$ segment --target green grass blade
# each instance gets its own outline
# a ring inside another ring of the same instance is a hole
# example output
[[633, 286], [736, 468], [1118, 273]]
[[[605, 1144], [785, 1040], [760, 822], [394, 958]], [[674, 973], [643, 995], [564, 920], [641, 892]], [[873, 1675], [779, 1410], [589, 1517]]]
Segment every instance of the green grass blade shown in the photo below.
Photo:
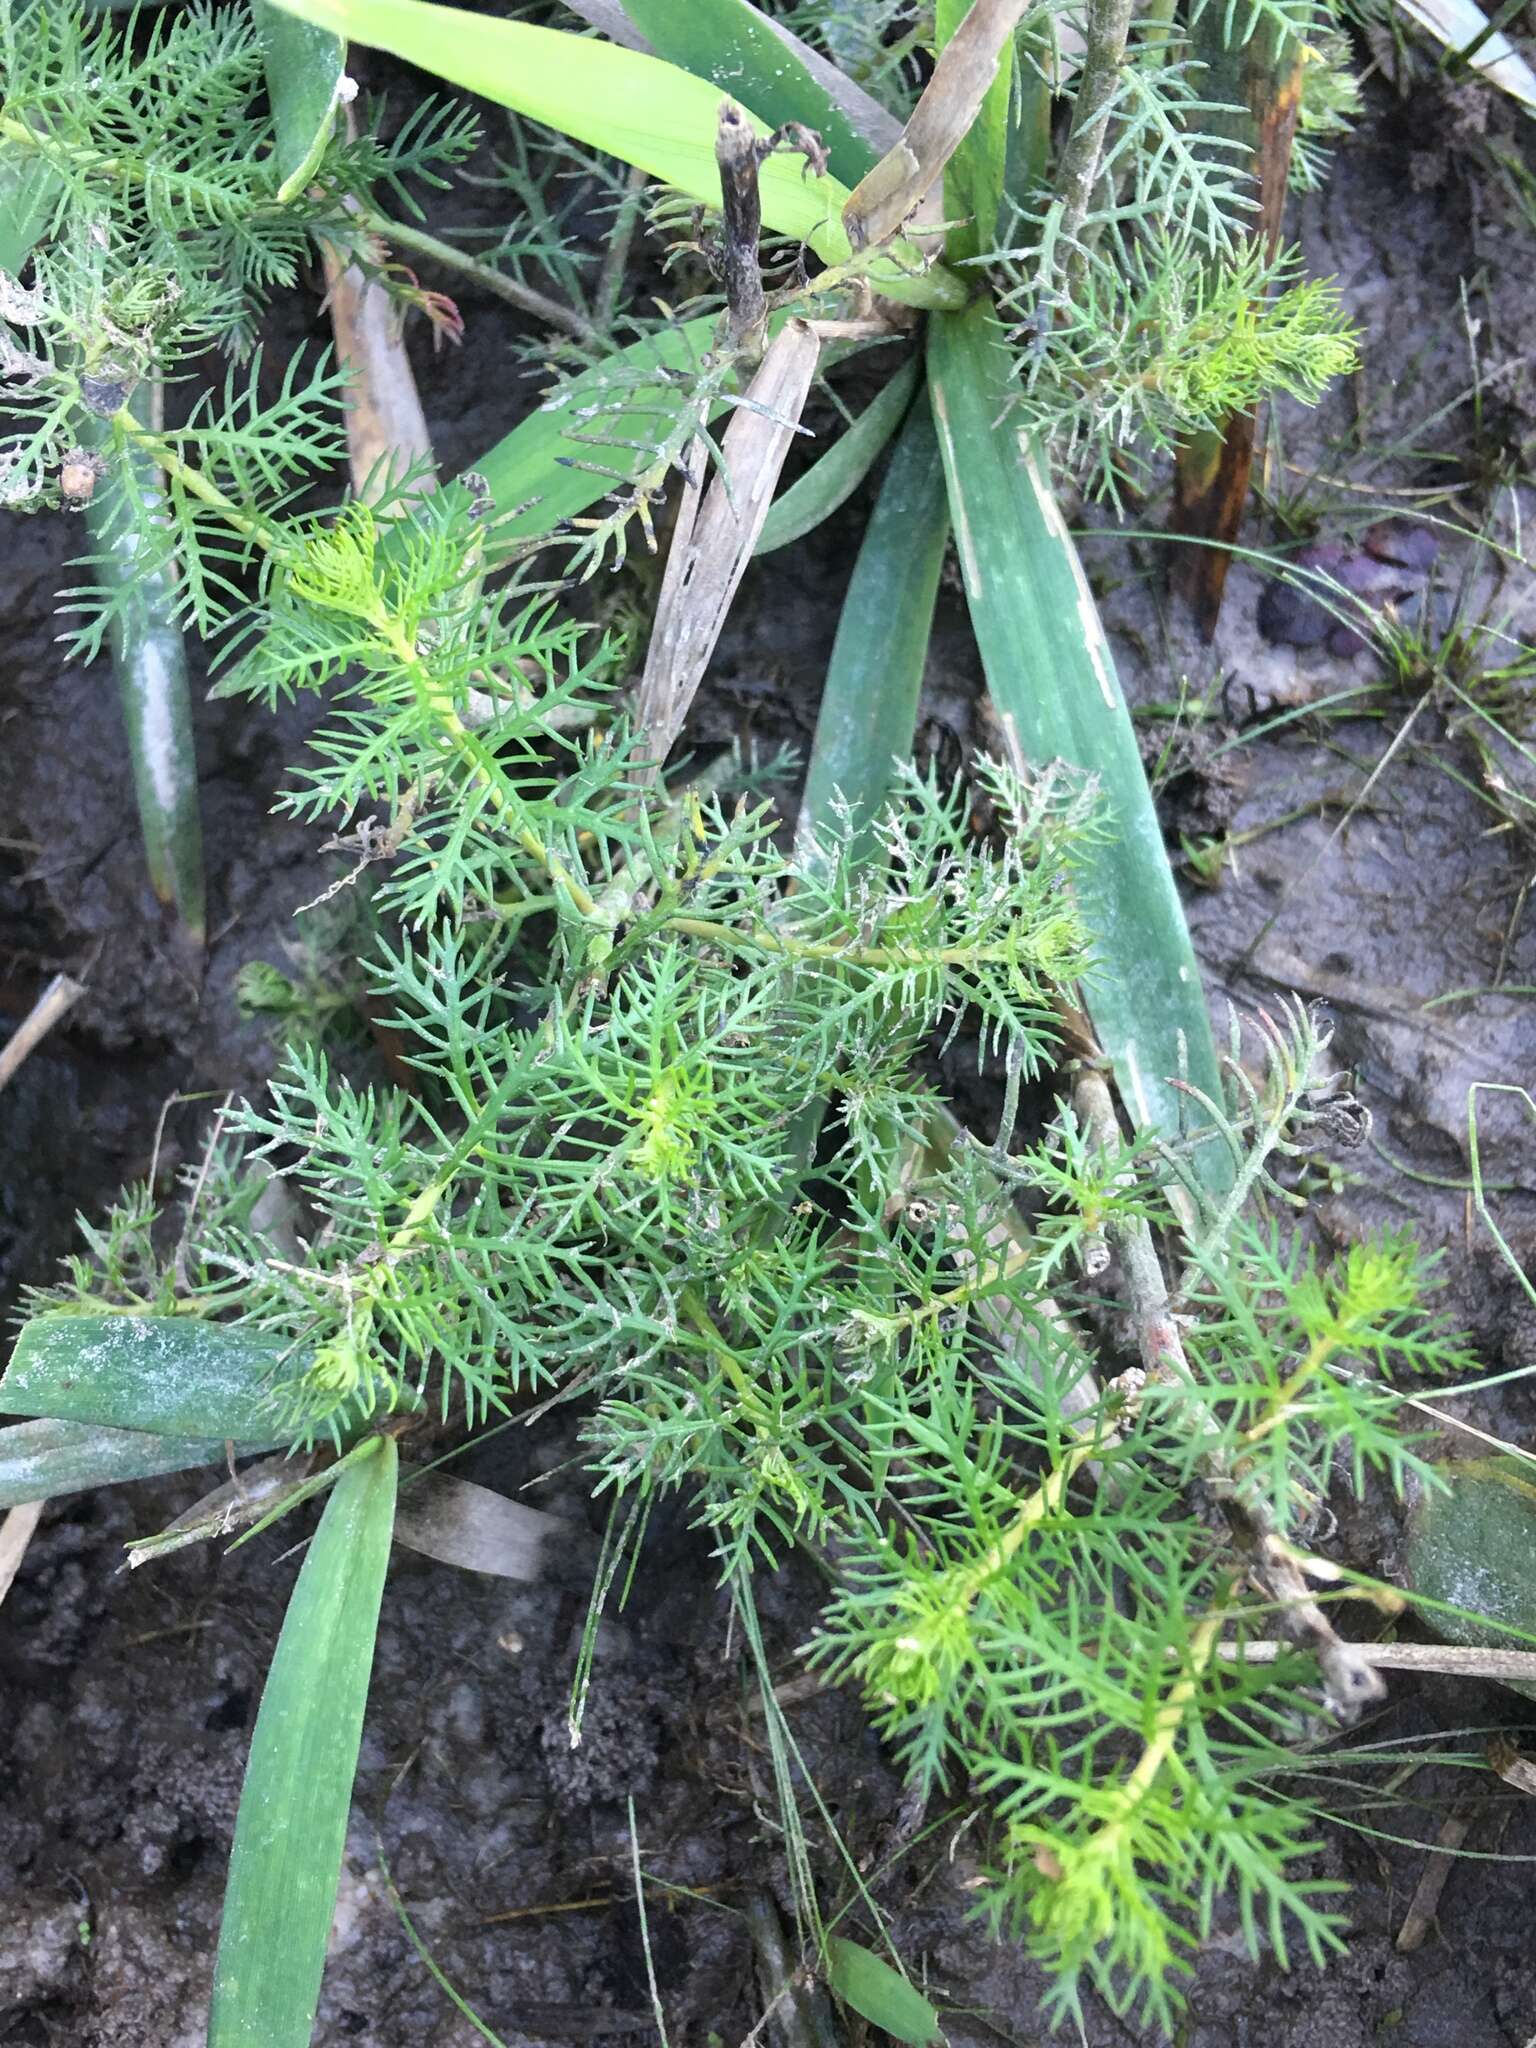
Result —
[[336, 1483], [292, 1596], [261, 1702], [240, 1802], [218, 1948], [208, 2035], [209, 2048], [306, 2048], [310, 2041], [334, 1911], [393, 1524], [398, 1457], [392, 1438], [366, 1439]]
[[[1188, 1079], [1220, 1099], [1218, 1071], [1200, 977], [1130, 719], [1091, 592], [1050, 488], [1040, 453], [998, 424], [1008, 405], [1007, 361], [990, 304], [981, 300], [964, 314], [931, 323], [929, 377], [968, 602], [991, 693], [1011, 751], [1020, 764], [1058, 759], [1098, 776], [1114, 826], [1112, 839], [1084, 851], [1078, 873], [1084, 912], [1097, 941], [1099, 964], [1086, 991], [1088, 1011], [1136, 1123], [1173, 1138], [1180, 1131], [1184, 1099], [1174, 1084], [1185, 1045]], [[1217, 1188], [1229, 1170], [1222, 1145], [1202, 1149], [1201, 1164]]]
[[224, 1440], [183, 1438], [44, 1417], [0, 1429], [0, 1509], [144, 1477], [150, 1477], [223, 1461], [227, 1449]]
[[285, 1439], [269, 1389], [280, 1367], [289, 1374], [299, 1366], [291, 1347], [280, 1339], [188, 1316], [84, 1315], [60, 1312], [35, 1317], [22, 1328], [0, 1389], [0, 1413], [50, 1418], [172, 1437], [234, 1442], [238, 1448], [267, 1448]]
[[[907, 414], [871, 513], [841, 612], [820, 708], [797, 827], [802, 843], [837, 823], [833, 800], [840, 798], [853, 813], [855, 855], [865, 861], [880, 857], [869, 827], [889, 792], [895, 763], [912, 755], [917, 711], [949, 528], [945, 472], [929, 406], [921, 394]], [[864, 1425], [872, 1455], [872, 1480], [882, 1490], [886, 1467], [881, 1447], [889, 1438], [888, 1412], [883, 1405], [895, 1361], [880, 1365], [867, 1393]], [[801, 1110], [792, 1128], [791, 1150], [798, 1172], [786, 1184], [794, 1190], [813, 1159], [827, 1103], [819, 1098]], [[885, 1131], [886, 1188], [895, 1180], [903, 1155], [903, 1133], [892, 1125]], [[862, 1192], [870, 1214], [877, 1214], [884, 1189]]]
[[833, 795], [841, 791], [867, 844], [867, 827], [889, 790], [894, 761], [911, 755], [918, 701], [949, 526], [944, 467], [929, 407], [921, 402], [909, 410], [869, 521], [842, 609], [822, 699], [799, 821], [801, 836], [831, 825]]
[[830, 450], [772, 504], [754, 550], [754, 556], [766, 555], [805, 535], [833, 514], [861, 484], [906, 413], [919, 373], [919, 360], [914, 356], [901, 366], [849, 428], [831, 445]]
[[[720, 89], [676, 66], [602, 41], [412, 0], [282, 0], [290, 11], [345, 38], [375, 46], [633, 165], [705, 204], [718, 205], [720, 187], [714, 152]], [[829, 266], [847, 262], [851, 252], [840, 216], [849, 190], [834, 177], [808, 178], [799, 157], [775, 156], [763, 162], [760, 174], [763, 221], [769, 229], [804, 241]], [[870, 272], [879, 290], [914, 305], [958, 307], [967, 295], [964, 283], [940, 265], [926, 271], [916, 246], [899, 239]]]
[[802, 60], [777, 37], [756, 8], [739, 0], [647, 0], [624, 0], [624, 10], [658, 55], [740, 98], [773, 127], [796, 121], [816, 131], [828, 152], [832, 173], [850, 189], [878, 159], [878, 153], [812, 76]]
[[942, 2038], [940, 2022], [932, 2006], [901, 1973], [870, 1950], [841, 1936], [830, 1937], [826, 1945], [828, 1982], [847, 2006], [898, 2042], [921, 2048]]
[[[170, 568], [147, 574], [140, 563], [135, 521], [125, 520], [122, 493], [133, 492], [148, 506], [160, 505], [162, 487], [156, 466], [136, 448], [118, 445], [110, 454], [112, 473], [98, 483], [84, 514], [93, 543], [92, 562], [96, 584], [113, 599], [108, 642], [127, 736], [147, 871], [157, 899], [174, 907], [190, 939], [200, 949], [206, 937], [205, 893], [199, 797], [185, 639], [175, 617], [176, 579]], [[135, 392], [130, 406], [143, 425], [153, 425], [158, 390], [148, 381]]]
[[[650, 448], [666, 440], [689, 397], [658, 380], [642, 389], [623, 389], [622, 376], [652, 366], [674, 371], [692, 365], [713, 344], [717, 323], [713, 317], [702, 317], [643, 338], [563, 386], [557, 403], [530, 414], [472, 465], [483, 478], [499, 514], [493, 541], [496, 547], [545, 535], [635, 477], [651, 462]], [[599, 422], [583, 417], [606, 399], [613, 404]], [[639, 449], [622, 446], [626, 440], [644, 443]]]
[[[655, 460], [654, 452], [675, 428], [692, 394], [645, 372], [690, 368], [715, 343], [719, 321], [707, 315], [640, 339], [562, 387], [554, 401], [525, 418], [472, 466], [485, 482], [498, 514], [492, 553], [549, 533], [640, 476]], [[839, 359], [840, 353], [868, 345], [834, 343], [822, 354], [823, 371]]]
[[268, 92], [276, 135], [276, 157], [286, 190], [290, 183], [302, 188], [305, 172], [317, 164], [332, 131], [345, 58], [344, 45], [332, 31], [271, 6], [269, 0], [251, 0], [252, 13], [261, 41]]

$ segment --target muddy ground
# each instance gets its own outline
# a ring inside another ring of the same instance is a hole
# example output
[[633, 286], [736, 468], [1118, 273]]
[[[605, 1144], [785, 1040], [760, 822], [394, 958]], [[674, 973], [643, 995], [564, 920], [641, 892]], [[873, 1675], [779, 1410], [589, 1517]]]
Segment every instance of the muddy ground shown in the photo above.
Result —
[[[583, 1749], [568, 1749], [563, 1714], [584, 1606], [584, 1579], [520, 1589], [401, 1555], [387, 1590], [343, 1896], [317, 2041], [394, 2048], [464, 2048], [480, 2038], [424, 1970], [387, 1899], [382, 1858], [438, 1964], [508, 2043], [652, 2038], [644, 1953], [629, 1875], [631, 1798], [648, 1872], [691, 1893], [649, 1897], [652, 1956], [673, 2045], [742, 2040], [764, 2011], [742, 1908], [785, 1893], [767, 1756], [701, 1550], [677, 1518], [656, 1522], [630, 1611], [606, 1630]], [[1255, 630], [1258, 579], [1236, 570], [1215, 648], [1200, 647], [1164, 593], [1160, 551], [1100, 533], [1084, 546], [1136, 702], [1204, 701], [1208, 716], [1146, 725], [1173, 839], [1230, 831], [1239, 843], [1217, 887], [1189, 889], [1189, 911], [1213, 994], [1251, 1005], [1290, 990], [1328, 1001], [1380, 1141], [1317, 1193], [1319, 1228], [1338, 1244], [1377, 1222], [1409, 1222], [1446, 1253], [1451, 1305], [1493, 1372], [1536, 1363], [1533, 1321], [1477, 1225], [1464, 1190], [1468, 1085], [1532, 1079], [1536, 1026], [1528, 998], [1494, 992], [1424, 1009], [1448, 992], [1536, 985], [1536, 924], [1523, 903], [1536, 849], [1492, 812], [1474, 754], [1412, 679], [1341, 716], [1275, 717], [1381, 676], [1372, 658], [1268, 645]], [[273, 1537], [226, 1558], [202, 1549], [123, 1577], [122, 1541], [159, 1525], [203, 1490], [196, 1475], [51, 1506], [0, 1618], [0, 2044], [189, 2048], [201, 2039], [220, 1892], [249, 1730], [295, 1565]], [[148, 1170], [161, 1105], [176, 1092], [205, 1098], [171, 1111], [161, 1175], [197, 1148], [214, 1095], [258, 1085], [270, 1055], [261, 1029], [236, 1016], [232, 979], [247, 958], [279, 959], [290, 914], [330, 873], [313, 835], [268, 812], [298, 735], [237, 704], [203, 704], [198, 739], [212, 891], [207, 965], [180, 958], [143, 882], [110, 674], [60, 662], [51, 607], [73, 537], [56, 523], [11, 521], [0, 566], [0, 1010], [19, 1016], [55, 968], [83, 976], [91, 992], [0, 1103], [0, 1290], [42, 1277], [69, 1241], [69, 1218]], [[1521, 351], [1536, 325], [1536, 240], [1487, 171], [1485, 130], [1529, 154], [1528, 135], [1485, 93], [1403, 105], [1377, 81], [1365, 125], [1295, 216], [1316, 269], [1338, 272], [1366, 336], [1362, 373], [1310, 420], [1287, 406], [1267, 483], [1340, 535], [1432, 488], [1432, 516], [1529, 532], [1536, 495], [1486, 488], [1495, 457], [1528, 475], [1536, 397]], [[1459, 1861], [1425, 1944], [1405, 1955], [1393, 1945], [1451, 1788], [1427, 1768], [1376, 1837], [1332, 1829], [1319, 1860], [1352, 1882], [1353, 1947], [1327, 1973], [1248, 1962], [1224, 1935], [1200, 1956], [1183, 2048], [1525, 2048], [1536, 2035], [1536, 1950], [1528, 1863]], [[963, 1794], [927, 1841], [851, 1697], [835, 1693], [797, 1704], [792, 1724], [828, 1807], [958, 2043], [1026, 2048], [1045, 2037], [1039, 1974], [969, 1919], [977, 1830]], [[750, 575], [694, 724], [697, 737], [808, 741], [842, 584], [866, 508], [860, 499], [830, 529]], [[460, 467], [513, 422], [534, 388], [510, 363], [505, 309], [467, 292], [465, 350], [436, 358], [419, 335], [418, 372], [443, 465]], [[988, 733], [959, 594], [943, 593], [921, 743], [951, 767]], [[1531, 1708], [1490, 1686], [1402, 1680], [1370, 1741], [1530, 1722]], [[1483, 1160], [1515, 1248], [1536, 1246], [1536, 1131], [1503, 1096], [1487, 1101]], [[587, 1518], [568, 1441], [510, 1433], [477, 1451], [468, 1473], [510, 1491], [545, 1473], [540, 1503]], [[1536, 1802], [1496, 1792], [1466, 1802], [1470, 1850], [1536, 1859]], [[815, 1595], [791, 1571], [765, 1598], [772, 1645], [787, 1677]], [[1381, 1503], [1343, 1519], [1350, 1561], [1390, 1569], [1400, 1530]], [[1516, 1382], [1467, 1417], [1531, 1441], [1536, 1395]], [[1517, 569], [1495, 590], [1483, 555], [1477, 587], [1523, 637], [1533, 594]], [[1090, 2004], [1089, 2048], [1150, 2038]], [[844, 1904], [847, 1881], [814, 1829], [828, 1905]], [[1393, 755], [1347, 827], [1342, 811], [1390, 746]]]

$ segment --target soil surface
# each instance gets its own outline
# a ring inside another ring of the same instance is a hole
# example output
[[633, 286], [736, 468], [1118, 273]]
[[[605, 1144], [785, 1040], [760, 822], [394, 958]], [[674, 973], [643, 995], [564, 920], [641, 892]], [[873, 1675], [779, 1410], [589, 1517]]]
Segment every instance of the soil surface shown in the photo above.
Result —
[[[482, 2038], [421, 1963], [388, 1896], [391, 1879], [437, 1966], [509, 2044], [654, 2038], [646, 1943], [673, 2045], [744, 2040], [768, 2005], [747, 1920], [788, 1906], [766, 1744], [703, 1552], [681, 1519], [656, 1518], [629, 1610], [604, 1628], [582, 1747], [571, 1749], [564, 1719], [589, 1583], [574, 1554], [566, 1578], [520, 1588], [400, 1554], [387, 1587], [346, 1871], [317, 2042], [462, 2048]], [[1316, 1194], [1319, 1230], [1339, 1246], [1379, 1223], [1408, 1223], [1445, 1253], [1450, 1305], [1493, 1373], [1536, 1365], [1536, 1323], [1468, 1201], [1468, 1088], [1532, 1079], [1536, 1038], [1536, 980], [1532, 837], [1509, 827], [1455, 702], [1411, 672], [1390, 685], [1374, 655], [1270, 644], [1256, 628], [1261, 578], [1235, 568], [1215, 646], [1201, 646], [1166, 593], [1164, 553], [1087, 510], [1084, 549], [1157, 768], [1171, 843], [1231, 835], [1220, 881], [1187, 894], [1211, 993], [1249, 1007], [1295, 992], [1329, 1005], [1337, 1054], [1375, 1114], [1374, 1142]], [[275, 1533], [228, 1557], [203, 1547], [126, 1576], [122, 1542], [161, 1526], [214, 1482], [193, 1474], [51, 1504], [0, 1615], [0, 2044], [190, 2048], [201, 2041], [221, 1890], [250, 1726], [297, 1561]], [[0, 665], [0, 1010], [18, 1018], [58, 968], [84, 978], [90, 994], [23, 1067], [0, 1104], [0, 1295], [50, 1273], [78, 1210], [99, 1211], [124, 1182], [196, 1157], [217, 1097], [258, 1087], [272, 1057], [262, 1029], [236, 1013], [232, 982], [247, 959], [282, 959], [292, 914], [334, 871], [315, 834], [270, 813], [301, 723], [221, 701], [200, 704], [198, 742], [211, 890], [207, 961], [185, 959], [144, 883], [110, 670], [61, 661], [53, 602], [76, 538], [61, 521], [10, 521], [0, 575], [6, 638]], [[1529, 148], [1503, 103], [1479, 89], [1403, 104], [1378, 80], [1365, 123], [1295, 218], [1315, 270], [1338, 273], [1364, 334], [1362, 373], [1314, 415], [1282, 407], [1250, 539], [1272, 542], [1301, 508], [1307, 537], [1351, 541], [1384, 512], [1487, 529], [1509, 546], [1536, 521], [1526, 475], [1536, 416], [1532, 231], [1487, 172], [1486, 136]], [[1366, 1833], [1326, 1827], [1318, 1863], [1351, 1883], [1351, 1952], [1324, 1972], [1248, 1961], [1228, 1928], [1197, 1957], [1184, 2048], [1526, 2048], [1536, 2037], [1535, 1800], [1478, 1792], [1427, 1764]], [[961, 1787], [952, 1811], [917, 1815], [846, 1692], [795, 1703], [790, 1720], [822, 1800], [958, 2045], [1042, 2042], [1041, 1974], [971, 1917], [981, 1822]], [[865, 497], [827, 529], [749, 575], [691, 728], [698, 739], [807, 743]], [[504, 307], [465, 291], [465, 348], [436, 357], [418, 334], [417, 372], [443, 468], [464, 467], [532, 402]], [[954, 583], [941, 594], [920, 744], [950, 770], [989, 735], [975, 653]], [[1530, 1725], [1531, 1707], [1496, 1687], [1402, 1678], [1367, 1742], [1469, 1742], [1468, 1730]], [[1482, 1163], [1514, 1252], [1536, 1254], [1536, 1124], [1509, 1095], [1481, 1098]], [[476, 1449], [465, 1474], [589, 1524], [570, 1437], [510, 1431]], [[1531, 579], [1440, 529], [1439, 587], [1459, 586], [1515, 641], [1530, 637]], [[1471, 1828], [1423, 1944], [1403, 1954], [1395, 1941], [1451, 1801]], [[773, 1657], [792, 1680], [817, 1589], [791, 1569], [763, 1593]], [[1341, 1510], [1340, 1554], [1390, 1571], [1401, 1531], [1388, 1503]], [[1479, 1426], [1536, 1439], [1536, 1383], [1517, 1381], [1464, 1410]], [[848, 1903], [847, 1877], [819, 1820], [810, 1832], [829, 1909]], [[1153, 2038], [1090, 2003], [1088, 2048]], [[651, 1885], [643, 1937], [632, 1883], [632, 1824]], [[1166, 511], [1154, 498], [1132, 520], [1152, 531]]]

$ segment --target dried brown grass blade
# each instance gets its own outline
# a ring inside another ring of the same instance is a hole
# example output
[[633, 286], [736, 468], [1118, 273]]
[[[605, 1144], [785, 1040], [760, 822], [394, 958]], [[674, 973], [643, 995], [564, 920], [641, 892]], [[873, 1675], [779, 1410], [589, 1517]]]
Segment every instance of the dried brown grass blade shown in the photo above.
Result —
[[[357, 495], [378, 498], [390, 477], [432, 458], [431, 440], [394, 309], [386, 292], [354, 265], [343, 265], [329, 246], [322, 251], [330, 314], [339, 360], [350, 373], [346, 415], [350, 472]], [[416, 488], [430, 491], [431, 479], [423, 477]]]
[[1518, 1751], [1506, 1738], [1500, 1737], [1489, 1743], [1488, 1758], [1491, 1767], [1501, 1779], [1512, 1788], [1536, 1798], [1536, 1761]]
[[821, 340], [810, 323], [792, 318], [770, 344], [743, 402], [735, 411], [722, 443], [723, 469], [704, 491], [705, 451], [696, 441], [663, 582], [636, 712], [636, 724], [657, 771], [676, 739], [709, 661], [765, 519], [819, 359]]
[[1421, 1875], [1395, 1943], [1398, 1953], [1408, 1953], [1420, 1947], [1431, 1929], [1444, 1887], [1453, 1866], [1455, 1852], [1459, 1850], [1470, 1829], [1470, 1821], [1452, 1813], [1439, 1830], [1436, 1849], [1432, 1852]]
[[973, 123], [995, 75], [1001, 49], [1023, 14], [1024, 0], [977, 0], [941, 53], [933, 73], [899, 140], [854, 189], [843, 210], [843, 223], [854, 250], [877, 246], [896, 235], [935, 189], [944, 167]]
[[20, 1504], [9, 1511], [0, 1525], [0, 1603], [6, 1598], [36, 1529], [45, 1501]]
[[[399, 317], [383, 287], [370, 281], [356, 265], [343, 264], [332, 245], [320, 243], [330, 316], [339, 360], [350, 374], [346, 418], [351, 479], [357, 496], [375, 499], [383, 495], [391, 478], [433, 461], [431, 440], [403, 340]], [[422, 474], [413, 488], [422, 493], [436, 488], [430, 476]], [[349, 108], [346, 115], [349, 135], [355, 137], [355, 121]]]
[[63, 973], [53, 977], [32, 1008], [0, 1050], [0, 1089], [6, 1085], [41, 1041], [85, 992], [84, 985]]

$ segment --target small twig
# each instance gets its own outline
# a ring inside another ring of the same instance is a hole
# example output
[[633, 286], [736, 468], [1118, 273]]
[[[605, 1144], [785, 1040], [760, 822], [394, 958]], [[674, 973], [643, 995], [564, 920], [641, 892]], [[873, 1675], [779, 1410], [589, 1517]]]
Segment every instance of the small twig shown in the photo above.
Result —
[[[1536, 1683], [1536, 1652], [1477, 1648], [1468, 1646], [1382, 1643], [1352, 1645], [1361, 1661], [1378, 1669], [1398, 1669], [1514, 1683]], [[1219, 1654], [1225, 1661], [1249, 1663], [1272, 1663], [1295, 1651], [1295, 1643], [1277, 1640], [1255, 1640], [1221, 1644]]]
[[4, 1087], [47, 1034], [86, 992], [84, 985], [65, 974], [58, 974], [51, 980], [28, 1014], [0, 1050], [0, 1088]]
[[1507, 1738], [1498, 1735], [1489, 1742], [1487, 1756], [1489, 1765], [1501, 1779], [1513, 1789], [1531, 1796], [1536, 1796], [1536, 1763], [1519, 1752]]
[[746, 2040], [755, 2041], [765, 2029], [780, 2048], [837, 2048], [837, 2038], [826, 1993], [793, 1960], [786, 1942], [776, 1905], [767, 1891], [759, 1889], [748, 1893], [741, 1911], [757, 1952], [759, 1984], [768, 2004]]
[[1437, 1838], [1437, 1847], [1431, 1854], [1420, 1877], [1395, 1944], [1398, 1953], [1409, 1953], [1421, 1946], [1432, 1926], [1443, 1889], [1452, 1869], [1455, 1852], [1459, 1850], [1470, 1829], [1470, 1821], [1453, 1813], [1444, 1821]]

